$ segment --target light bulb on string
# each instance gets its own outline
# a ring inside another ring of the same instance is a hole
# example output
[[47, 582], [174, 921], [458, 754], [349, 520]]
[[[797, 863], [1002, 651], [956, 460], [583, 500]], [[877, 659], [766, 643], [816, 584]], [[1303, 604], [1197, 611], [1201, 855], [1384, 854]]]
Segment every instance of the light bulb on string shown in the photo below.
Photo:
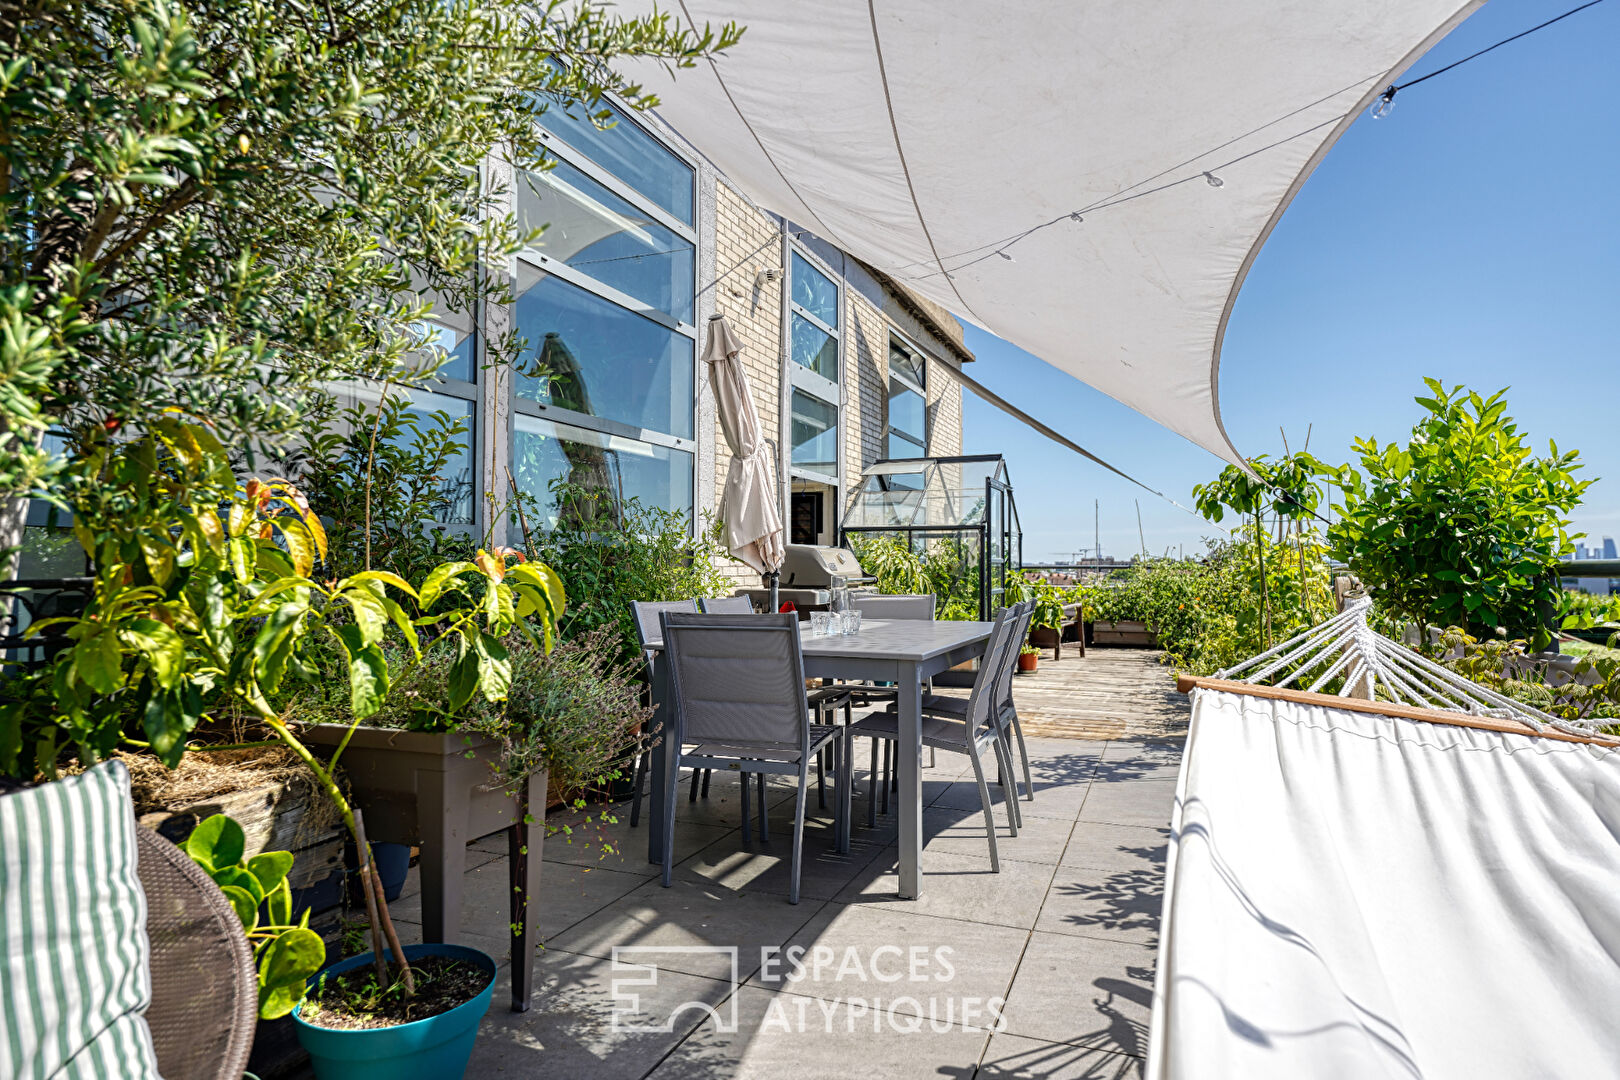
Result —
[[1219, 188], [1224, 186], [1224, 180], [1210, 171], [1204, 171], [1202, 174], [1209, 186]]
[[1069, 216], [1070, 220], [1079, 223], [1084, 220], [1080, 212], [1072, 212]]
[[1384, 91], [1370, 109], [1370, 114], [1373, 119], [1381, 119], [1389, 115], [1394, 106], [1397, 89], [1394, 85], [1390, 85]]
[[1014, 261], [1013, 256], [1003, 250], [999, 250], [995, 253], [1005, 260], [1010, 262]]

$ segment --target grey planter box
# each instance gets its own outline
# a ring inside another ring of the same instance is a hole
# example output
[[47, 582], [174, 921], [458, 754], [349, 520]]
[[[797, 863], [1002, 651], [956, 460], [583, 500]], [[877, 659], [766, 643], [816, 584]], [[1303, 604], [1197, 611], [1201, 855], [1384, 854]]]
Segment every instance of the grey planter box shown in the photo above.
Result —
[[[536, 772], [515, 796], [494, 783], [492, 767], [498, 747], [492, 740], [455, 733], [420, 733], [361, 726], [356, 729], [339, 761], [356, 805], [364, 811], [367, 840], [419, 845], [423, 941], [455, 943], [459, 937], [466, 846], [470, 840], [501, 830], [507, 831], [512, 881], [513, 1011], [526, 1011], [529, 1005], [537, 922], [548, 773]], [[299, 737], [312, 746], [335, 750], [347, 729], [340, 725], [314, 725], [303, 730]]]

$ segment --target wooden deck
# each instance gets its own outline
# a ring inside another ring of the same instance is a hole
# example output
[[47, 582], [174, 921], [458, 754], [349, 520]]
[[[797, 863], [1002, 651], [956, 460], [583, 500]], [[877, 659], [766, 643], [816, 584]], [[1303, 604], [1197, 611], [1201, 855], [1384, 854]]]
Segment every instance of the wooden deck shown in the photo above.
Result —
[[1175, 690], [1173, 670], [1159, 663], [1159, 653], [1154, 650], [1092, 647], [1083, 658], [1072, 648], [1065, 649], [1062, 661], [1053, 661], [1044, 649], [1036, 672], [1015, 677], [1014, 696], [1026, 735], [1094, 740], [1185, 736], [1190, 713], [1189, 698]]

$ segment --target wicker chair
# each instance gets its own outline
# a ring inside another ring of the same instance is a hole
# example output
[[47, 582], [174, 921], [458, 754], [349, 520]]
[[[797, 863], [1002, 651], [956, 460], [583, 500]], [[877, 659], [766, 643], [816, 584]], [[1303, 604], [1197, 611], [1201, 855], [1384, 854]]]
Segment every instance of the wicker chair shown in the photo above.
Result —
[[180, 849], [151, 830], [137, 826], [137, 871], [147, 902], [147, 930], [150, 941], [152, 1001], [146, 1016], [162, 1076], [167, 1080], [239, 1080], [246, 1068], [257, 1021], [257, 977], [248, 943], [234, 909], [215, 883]]

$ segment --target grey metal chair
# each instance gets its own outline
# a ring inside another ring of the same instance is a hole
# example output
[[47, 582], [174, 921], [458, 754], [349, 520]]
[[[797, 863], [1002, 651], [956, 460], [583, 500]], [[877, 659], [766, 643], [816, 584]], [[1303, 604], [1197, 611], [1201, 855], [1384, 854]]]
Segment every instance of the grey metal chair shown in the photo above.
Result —
[[[846, 707], [846, 714], [851, 699], [847, 689], [837, 686], [825, 686], [809, 691], [809, 704], [815, 710], [818, 722], [825, 722], [829, 713], [836, 713], [837, 708]], [[756, 614], [752, 600], [744, 595], [731, 597], [703, 598], [700, 602], [703, 614]], [[825, 752], [817, 755], [817, 796], [819, 809], [826, 809], [825, 765]], [[765, 792], [762, 787], [760, 794], [761, 840], [768, 844], [768, 831], [766, 824]], [[745, 816], [747, 811], [748, 782], [745, 774], [742, 778]], [[744, 827], [746, 834], [747, 824], [745, 819]]]
[[[632, 601], [630, 606], [643, 656], [649, 686], [653, 685], [654, 667], [657, 661], [657, 653], [646, 647], [651, 643], [660, 642], [662, 632], [659, 617], [663, 611], [694, 613], [699, 610], [698, 601], [689, 599], [678, 601]], [[649, 749], [644, 748], [638, 756], [634, 774], [630, 828], [638, 827], [651, 756]], [[695, 801], [699, 793], [700, 774], [694, 771], [690, 800]], [[705, 772], [701, 777], [702, 795], [707, 796], [710, 776]]]
[[934, 594], [856, 594], [851, 597], [851, 606], [862, 613], [863, 619], [886, 620], [934, 620], [936, 616], [936, 598]]
[[[993, 751], [1000, 774], [1006, 778], [1013, 774], [997, 721], [995, 705], [996, 677], [1009, 649], [1016, 655], [1017, 645], [1013, 638], [1018, 616], [1006, 608], [998, 616], [968, 699], [962, 718], [923, 714], [921, 728], [923, 746], [967, 755], [972, 762], [981, 798], [993, 872], [999, 872], [995, 816], [983, 765], [983, 754], [987, 748]], [[893, 744], [899, 740], [899, 715], [894, 705], [886, 710], [869, 714], [856, 722], [847, 730], [850, 738], [866, 736], [873, 740], [872, 769], [868, 826], [876, 825], [877, 773], [877, 742]], [[1009, 834], [1016, 837], [1020, 825], [1015, 795], [1008, 803]], [[883, 777], [883, 787], [887, 793], [888, 777]]]
[[[1033, 802], [1033, 786], [1027, 751], [1013, 698], [1013, 684], [1018, 655], [1023, 642], [1027, 639], [1035, 608], [1035, 600], [1028, 600], [1004, 610], [1015, 620], [1010, 643], [994, 682], [993, 712], [1008, 763], [1012, 763], [1012, 744], [1015, 737], [1022, 760], [1024, 783], [1024, 797]], [[960, 720], [966, 715], [969, 698], [928, 694], [922, 700], [923, 713]], [[1009, 813], [1017, 815], [1018, 823], [1022, 824], [1021, 812], [1015, 801], [1009, 804]], [[1002, 786], [1011, 776], [1016, 796], [1016, 776], [1010, 771], [1001, 776]]]
[[[823, 748], [833, 749], [837, 790], [837, 850], [848, 853], [847, 822], [850, 804], [850, 773], [844, 728], [812, 723], [805, 693], [798, 618], [794, 613], [747, 616], [666, 612], [661, 615], [666, 669], [674, 731], [664, 745], [675, 767], [720, 768], [758, 776], [762, 799], [767, 775], [797, 775], [789, 903], [799, 903], [804, 826], [810, 761]], [[672, 885], [675, 798], [672, 787], [666, 790], [663, 885]]]
[[704, 598], [700, 601], [702, 612], [706, 614], [756, 614], [752, 600], [746, 596], [732, 596], [730, 597]]

